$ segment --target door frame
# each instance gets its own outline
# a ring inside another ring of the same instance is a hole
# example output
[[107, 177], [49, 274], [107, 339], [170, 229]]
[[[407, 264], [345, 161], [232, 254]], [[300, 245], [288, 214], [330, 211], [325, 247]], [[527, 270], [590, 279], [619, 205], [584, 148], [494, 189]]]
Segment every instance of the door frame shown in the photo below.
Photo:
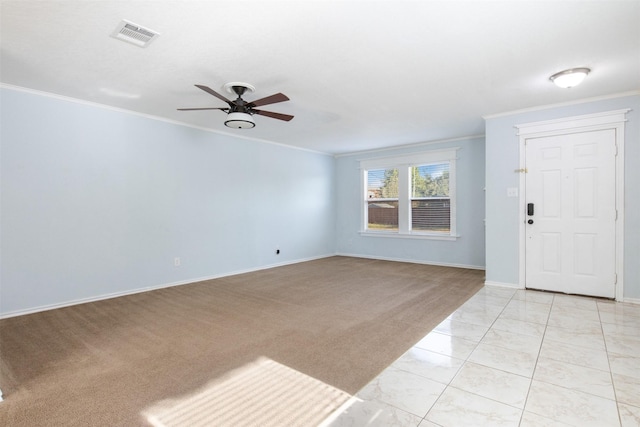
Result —
[[624, 109], [604, 112], [515, 125], [519, 139], [519, 168], [513, 172], [519, 173], [519, 251], [519, 279], [518, 284], [521, 289], [526, 289], [526, 237], [525, 216], [526, 194], [525, 180], [526, 176], [526, 158], [525, 147], [527, 139], [550, 136], [555, 136], [609, 129], [615, 130], [616, 145], [615, 172], [615, 206], [617, 217], [615, 228], [615, 272], [616, 276], [615, 297], [616, 301], [622, 301], [624, 293], [624, 194], [624, 137], [626, 114], [631, 109]]

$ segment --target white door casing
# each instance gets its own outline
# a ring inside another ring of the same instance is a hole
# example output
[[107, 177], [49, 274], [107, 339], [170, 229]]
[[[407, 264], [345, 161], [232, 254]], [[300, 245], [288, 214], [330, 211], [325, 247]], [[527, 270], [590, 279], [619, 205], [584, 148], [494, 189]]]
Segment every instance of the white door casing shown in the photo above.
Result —
[[[520, 183], [520, 269], [519, 286], [579, 294], [610, 297], [623, 300], [623, 260], [624, 194], [624, 125], [627, 109], [596, 114], [518, 125], [520, 145]], [[527, 203], [534, 203], [534, 216], [527, 216]], [[534, 224], [526, 223], [530, 218]]]

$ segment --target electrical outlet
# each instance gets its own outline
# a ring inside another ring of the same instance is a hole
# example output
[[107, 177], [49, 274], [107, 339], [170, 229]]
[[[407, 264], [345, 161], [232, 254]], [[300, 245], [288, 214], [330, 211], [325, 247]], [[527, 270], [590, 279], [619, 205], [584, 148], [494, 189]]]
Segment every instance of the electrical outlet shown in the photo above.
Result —
[[179, 267], [181, 265], [181, 261], [180, 257], [175, 257], [174, 260], [174, 265], [175, 267]]

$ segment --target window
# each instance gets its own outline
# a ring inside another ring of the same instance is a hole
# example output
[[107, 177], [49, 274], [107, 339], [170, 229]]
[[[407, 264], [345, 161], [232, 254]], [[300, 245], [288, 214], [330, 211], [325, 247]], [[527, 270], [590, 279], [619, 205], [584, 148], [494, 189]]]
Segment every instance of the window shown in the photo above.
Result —
[[415, 166], [410, 168], [411, 178], [411, 230], [444, 233], [450, 233], [451, 218], [450, 213], [450, 193], [449, 178], [450, 174], [449, 162], [436, 164]]
[[456, 238], [455, 217], [455, 165], [456, 149], [446, 150], [421, 153], [415, 155], [389, 158], [364, 160], [360, 162], [363, 175], [363, 212], [362, 233], [381, 236], [413, 237]]
[[377, 169], [367, 171], [367, 229], [374, 230], [379, 230], [398, 231], [398, 169]]

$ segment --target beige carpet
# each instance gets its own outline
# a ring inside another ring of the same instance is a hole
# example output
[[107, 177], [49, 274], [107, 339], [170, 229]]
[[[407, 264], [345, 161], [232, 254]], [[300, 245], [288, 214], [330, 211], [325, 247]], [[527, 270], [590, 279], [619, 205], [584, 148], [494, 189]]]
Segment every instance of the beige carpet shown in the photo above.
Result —
[[483, 286], [483, 271], [341, 257], [333, 257], [309, 262], [1, 320], [0, 325], [0, 384], [6, 400], [0, 404], [0, 425], [23, 426], [104, 426], [287, 425], [315, 425], [408, 349]]

